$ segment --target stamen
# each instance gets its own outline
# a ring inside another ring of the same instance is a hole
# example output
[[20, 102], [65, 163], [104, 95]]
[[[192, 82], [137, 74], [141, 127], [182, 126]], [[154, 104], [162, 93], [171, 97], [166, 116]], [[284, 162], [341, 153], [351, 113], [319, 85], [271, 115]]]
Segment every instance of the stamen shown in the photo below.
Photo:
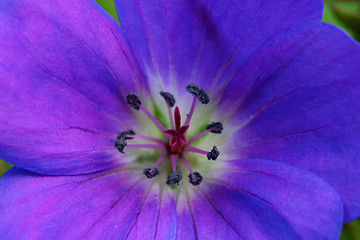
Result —
[[125, 140], [134, 139], [134, 137], [130, 137], [127, 135], [135, 135], [135, 132], [133, 130], [129, 129], [118, 133], [117, 139], [119, 140], [123, 140], [123, 141]]
[[137, 93], [129, 93], [127, 96], [127, 101], [130, 106], [137, 110], [141, 109], [154, 123], [162, 132], [167, 129], [151, 114], [151, 113], [144, 108], [141, 104], [140, 98], [135, 94]]
[[123, 140], [119, 140], [115, 141], [115, 147], [119, 152], [124, 154], [125, 152], [123, 151], [127, 144], [127, 142]]
[[184, 125], [189, 125], [190, 122], [195, 108], [196, 102], [196, 98], [198, 98], [201, 103], [204, 104], [208, 104], [210, 100], [207, 94], [204, 90], [197, 86], [193, 84], [189, 84], [187, 85], [186, 86], [186, 91], [187, 91], [195, 96], [194, 97], [190, 111]]
[[190, 84], [186, 85], [186, 91], [187, 91], [197, 97], [202, 104], [208, 104], [210, 100], [207, 94], [204, 90], [197, 86], [193, 84]]
[[[186, 133], [195, 110], [197, 99], [203, 104], [208, 104], [210, 100], [206, 92], [199, 87], [193, 84], [186, 85], [186, 90], [193, 95], [193, 100], [189, 112], [185, 121], [184, 125], [181, 125], [181, 116], [179, 108], [176, 106], [174, 111], [174, 115], [172, 115], [172, 108], [176, 102], [174, 96], [168, 92], [160, 91], [160, 95], [163, 97], [167, 104], [171, 129], [167, 129], [146, 109], [142, 106], [142, 102], [136, 93], [129, 93], [127, 96], [127, 103], [136, 110], [140, 110], [146, 114], [162, 132], [164, 136], [170, 134], [171, 138], [165, 136], [165, 140], [148, 136], [136, 135], [134, 131], [130, 129], [119, 133], [115, 142], [115, 147], [119, 152], [124, 153], [125, 147], [134, 148], [145, 148], [158, 150], [164, 152], [156, 161], [151, 168], [145, 168], [142, 173], [148, 178], [152, 178], [160, 174], [160, 173], [157, 167], [165, 158], [170, 158], [172, 169], [172, 173], [167, 176], [166, 184], [178, 184], [182, 179], [182, 173], [176, 170], [177, 157], [183, 162], [189, 172], [189, 182], [194, 186], [202, 184], [203, 178], [200, 173], [193, 171], [185, 155], [187, 151], [206, 155], [209, 160], [216, 160], [220, 153], [216, 146], [213, 146], [212, 150], [209, 152], [191, 146], [189, 145], [209, 132], [217, 134], [223, 133], [223, 126], [221, 122], [213, 122], [207, 126], [203, 132], [199, 133], [193, 137], [187, 142]], [[153, 142], [157, 144], [128, 144], [127, 140], [135, 139], [134, 138]]]
[[167, 92], [160, 91], [160, 94], [170, 106], [171, 107], [173, 107], [175, 105], [176, 101], [174, 97], [171, 93]]
[[208, 152], [203, 150], [190, 146], [189, 146], [184, 150], [187, 152], [193, 152], [206, 155], [210, 152]]
[[185, 157], [181, 157], [181, 159], [186, 167], [190, 173], [190, 174], [195, 181], [196, 181], [197, 178], [196, 177], [194, 174], [194, 173], [189, 163]]
[[140, 99], [137, 95], [136, 93], [129, 93], [127, 96], [127, 103], [132, 107], [137, 110], [139, 110], [139, 107], [142, 103]]
[[152, 170], [153, 169], [148, 168], [146, 169], [144, 169], [143, 174], [147, 176], [147, 178], [152, 178], [156, 176], [160, 173], [158, 169], [156, 168]]
[[155, 143], [163, 144], [165, 143], [164, 140], [163, 140], [156, 138], [148, 136], [138, 135], [137, 134], [135, 138], [138, 139], [140, 139], [148, 141], [157, 142]]
[[211, 131], [213, 133], [217, 134], [221, 134], [223, 129], [223, 126], [221, 122], [213, 122], [207, 126], [206, 129]]
[[188, 115], [186, 120], [184, 124], [185, 125], [189, 125], [193, 114], [195, 109], [196, 101], [196, 96], [193, 97], [193, 101], [191, 107], [191, 108]]
[[180, 172], [174, 172], [168, 175], [166, 184], [170, 185], [170, 184], [174, 185], [175, 184], [179, 185], [180, 180], [181, 182], [182, 177], [182, 173]]
[[213, 148], [207, 155], [208, 160], [216, 160], [218, 157], [220, 153], [215, 145], [214, 147], [213, 145]]
[[176, 170], [176, 155], [170, 155], [170, 156], [172, 167], [173, 172], [177, 171]]
[[155, 168], [156, 170], [156, 166], [165, 159], [166, 155], [162, 155], [162, 157], [161, 155], [152, 167], [150, 171], [152, 172]]
[[188, 144], [190, 144], [192, 143], [203, 136], [210, 132], [218, 134], [221, 134], [223, 129], [223, 126], [221, 122], [213, 122], [207, 126], [206, 129], [208, 129], [194, 136], [190, 139], [189, 138]]
[[174, 96], [171, 93], [167, 92], [160, 91], [160, 95], [164, 98], [167, 103], [169, 116], [170, 124], [172, 129], [175, 129], [173, 116], [172, 113], [171, 107], [173, 107], [174, 106], [176, 101], [175, 100]]
[[135, 135], [135, 132], [133, 130], [129, 129], [118, 133], [117, 140], [115, 142], [115, 147], [120, 153], [124, 153], [124, 149], [127, 145], [127, 144], [126, 140], [130, 140], [135, 138], [134, 137], [130, 137], [127, 135]]
[[216, 160], [217, 158], [220, 154], [220, 153], [217, 148], [216, 146], [213, 146], [212, 150], [209, 152], [203, 150], [190, 146], [189, 146], [184, 150], [187, 152], [191, 152], [207, 155], [208, 160]]
[[196, 181], [194, 181], [194, 179], [192, 175], [190, 174], [188, 175], [189, 179], [189, 182], [194, 186], [200, 185], [203, 180], [203, 178], [200, 173], [196, 172], [194, 172], [194, 174], [196, 177]]
[[161, 145], [155, 144], [126, 144], [125, 146], [129, 148], [145, 148], [154, 149], [162, 151], [166, 150], [165, 149], [165, 147]]

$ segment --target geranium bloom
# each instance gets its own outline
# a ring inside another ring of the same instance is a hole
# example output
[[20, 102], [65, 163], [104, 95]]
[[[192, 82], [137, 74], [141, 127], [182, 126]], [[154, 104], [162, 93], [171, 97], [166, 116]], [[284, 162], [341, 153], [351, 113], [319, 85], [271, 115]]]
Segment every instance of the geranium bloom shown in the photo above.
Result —
[[138, 1], [116, 0], [120, 26], [95, 3], [87, 1], [1, 0], [0, 8], [0, 157], [15, 166], [0, 179], [0, 235], [2, 239], [303, 239], [338, 239], [342, 223], [357, 218], [360, 213], [359, 149], [360, 49], [356, 43], [336, 27], [321, 23], [322, 0], [291, 0], [287, 1], [245, 0], [224, 1], [214, 0]]

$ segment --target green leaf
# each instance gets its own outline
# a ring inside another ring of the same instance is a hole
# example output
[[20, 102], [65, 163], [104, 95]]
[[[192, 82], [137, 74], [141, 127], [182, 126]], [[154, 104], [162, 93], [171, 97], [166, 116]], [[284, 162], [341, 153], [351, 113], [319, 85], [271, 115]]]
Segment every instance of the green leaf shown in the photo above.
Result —
[[107, 12], [119, 23], [116, 10], [115, 5], [113, 0], [96, 0], [97, 3]]

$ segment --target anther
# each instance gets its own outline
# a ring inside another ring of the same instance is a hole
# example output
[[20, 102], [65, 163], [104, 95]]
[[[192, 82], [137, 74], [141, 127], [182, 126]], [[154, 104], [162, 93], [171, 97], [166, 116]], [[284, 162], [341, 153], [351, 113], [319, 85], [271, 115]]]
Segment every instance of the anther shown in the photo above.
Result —
[[191, 173], [188, 175], [189, 179], [189, 182], [194, 186], [200, 185], [203, 180], [203, 178], [200, 173], [196, 172], [192, 173], [195, 175], [197, 179], [196, 180], [195, 182]]
[[151, 168], [146, 168], [145, 170], [144, 168], [143, 174], [148, 178], [152, 178], [156, 176], [160, 173], [158, 169], [156, 168], [154, 168], [150, 173]]
[[209, 160], [216, 160], [220, 154], [220, 153], [216, 146], [213, 146], [212, 150], [207, 154], [208, 161]]
[[175, 105], [176, 101], [174, 97], [171, 93], [162, 91], [160, 91], [160, 95], [164, 98], [167, 103], [169, 103], [170, 107], [173, 107]]
[[211, 132], [217, 134], [221, 134], [223, 129], [223, 126], [221, 122], [213, 122], [206, 127], [207, 130], [211, 129], [210, 133]]
[[118, 140], [125, 140], [134, 139], [134, 137], [130, 137], [127, 135], [135, 135], [135, 132], [132, 130], [130, 129], [125, 131], [119, 132], [119, 133], [117, 137]]
[[170, 185], [170, 184], [174, 185], [175, 184], [179, 185], [179, 183], [182, 179], [182, 173], [180, 172], [174, 172], [168, 175], [166, 184]]
[[187, 91], [197, 97], [199, 101], [203, 104], [208, 104], [210, 100], [207, 94], [204, 90], [197, 86], [193, 84], [189, 84], [187, 85], [186, 86], [186, 91]]
[[124, 140], [119, 140], [121, 139], [115, 141], [115, 148], [121, 153], [125, 153], [124, 150], [125, 146], [126, 148], [127, 142]]
[[129, 93], [126, 98], [127, 98], [127, 103], [132, 107], [137, 110], [141, 109], [138, 106], [142, 104], [140, 99], [137, 95], [136, 93]]
[[120, 153], [124, 153], [124, 149], [127, 145], [126, 139], [127, 140], [134, 139], [134, 137], [130, 137], [127, 135], [135, 135], [135, 132], [133, 130], [129, 129], [118, 133], [117, 140], [115, 142], [115, 147]]

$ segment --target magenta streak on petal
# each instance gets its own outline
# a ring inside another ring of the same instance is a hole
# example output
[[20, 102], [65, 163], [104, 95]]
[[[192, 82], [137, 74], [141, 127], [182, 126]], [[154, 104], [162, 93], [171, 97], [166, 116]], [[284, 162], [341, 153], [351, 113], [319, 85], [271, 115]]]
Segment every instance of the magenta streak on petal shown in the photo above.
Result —
[[163, 190], [163, 189], [164, 188], [160, 187], [159, 199], [159, 203], [158, 208], [156, 219], [156, 224], [154, 236], [154, 240], [155, 240], [157, 236], [159, 223], [160, 217], [160, 213], [162, 206]]
[[[262, 79], [263, 74], [267, 73], [271, 69], [272, 65], [269, 65], [259, 73], [257, 78], [247, 90], [236, 102], [232, 104], [232, 106], [223, 119], [227, 119], [230, 115], [232, 115], [237, 108], [241, 105], [248, 95], [250, 95], [257, 86], [258, 82], [260, 82]], [[295, 53], [292, 53], [291, 57], [286, 60], [290, 62], [293, 59], [297, 57], [300, 52], [304, 51], [309, 44], [310, 46], [311, 42], [317, 37], [311, 37], [313, 38], [308, 38], [299, 49], [297, 49]], [[281, 71], [282, 67], [278, 67], [274, 73], [272, 73], [272, 75], [276, 75], [279, 71]], [[293, 43], [288, 46], [287, 45], [287, 49], [292, 49], [295, 45], [295, 43]], [[279, 97], [275, 99], [272, 100], [275, 102], [277, 101], [276, 99], [281, 100], [282, 98], [287, 96], [287, 94], [286, 93], [283, 97]], [[232, 79], [232, 81], [236, 81], [236, 79]], [[260, 112], [265, 109], [261, 108], [263, 109], [258, 112]], [[231, 85], [227, 86], [229, 87], [230, 86], [231, 88]], [[293, 90], [294, 91], [297, 89]], [[292, 92], [291, 90], [290, 93]]]
[[144, 178], [141, 178], [128, 188], [128, 190], [121, 195], [108, 209], [102, 216], [98, 219], [97, 220], [89, 229], [81, 238], [82, 239], [84, 239], [88, 233], [92, 230], [99, 221], [104, 217], [119, 203], [123, 197], [127, 195], [133, 188], [141, 182], [145, 180]]
[[221, 75], [224, 71], [225, 70], [227, 65], [228, 65], [242, 43], [246, 37], [250, 28], [251, 28], [257, 18], [258, 15], [261, 11], [261, 6], [257, 11], [255, 15], [253, 17], [245, 32], [241, 37], [234, 49], [232, 51], [230, 56], [229, 57], [222, 66], [221, 66], [216, 74], [216, 75], [209, 88], [209, 91], [211, 91], [214, 86], [215, 86]]
[[125, 240], [128, 239], [129, 236], [132, 230], [137, 223], [139, 218], [139, 216], [143, 208], [145, 202], [148, 196], [153, 185], [153, 182], [149, 187], [140, 205], [134, 220], [133, 221], [133, 222], [126, 235]]
[[188, 208], [191, 218], [194, 232], [195, 236], [195, 239], [198, 240], [198, 235], [196, 226], [196, 222], [194, 216], [190, 202], [189, 195], [188, 191], [186, 191], [187, 204]]
[[[331, 128], [336, 126], [319, 126], [319, 127], [302, 131], [300, 131], [294, 132], [279, 136], [272, 137], [270, 138], [253, 140], [253, 141], [240, 142], [237, 144], [228, 148], [222, 149], [225, 151], [233, 150], [234, 149], [243, 148], [250, 145], [253, 145], [262, 143], [278, 139], [285, 138], [300, 134], [313, 133], [314, 133], [319, 130], [326, 128]], [[337, 127], [339, 127], [338, 125]]]
[[200, 193], [201, 193], [211, 206], [221, 217], [224, 221], [225, 222], [231, 227], [238, 236], [240, 239], [244, 239], [244, 237], [242, 237], [242, 236], [235, 228], [225, 217], [216, 207], [209, 197], [208, 196], [201, 188], [197, 188]]
[[[229, 182], [220, 179], [209, 177], [207, 177], [207, 180], [212, 181], [217, 183], [221, 183], [232, 188], [234, 188], [241, 191], [258, 199], [264, 202], [272, 207], [277, 211], [278, 211], [274, 205], [268, 201], [255, 194], [252, 193], [242, 188], [238, 187], [234, 185]], [[279, 177], [277, 176], [267, 174], [266, 175], [275, 177]], [[256, 171], [248, 171], [250, 172], [257, 173]], [[262, 174], [264, 174], [263, 172]]]

